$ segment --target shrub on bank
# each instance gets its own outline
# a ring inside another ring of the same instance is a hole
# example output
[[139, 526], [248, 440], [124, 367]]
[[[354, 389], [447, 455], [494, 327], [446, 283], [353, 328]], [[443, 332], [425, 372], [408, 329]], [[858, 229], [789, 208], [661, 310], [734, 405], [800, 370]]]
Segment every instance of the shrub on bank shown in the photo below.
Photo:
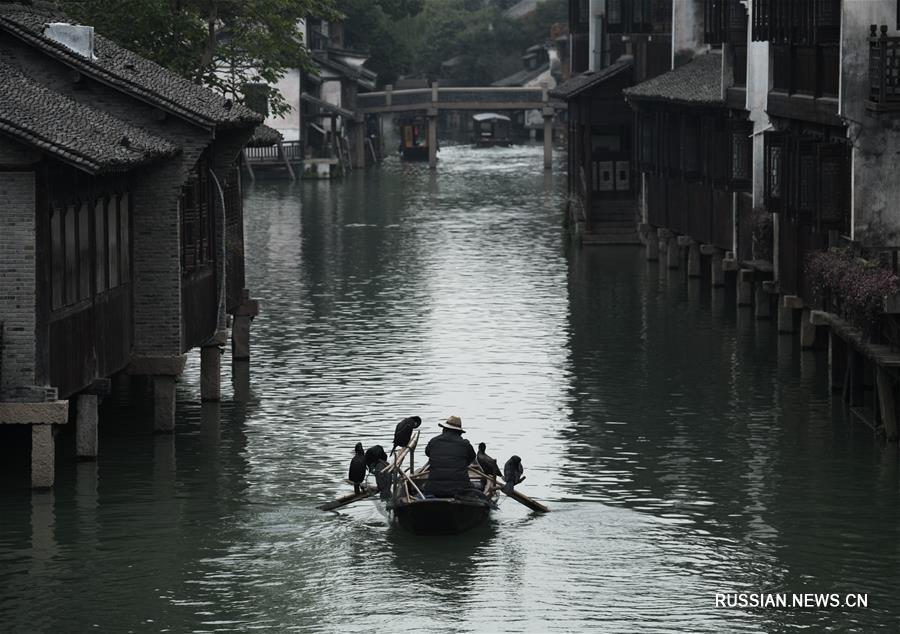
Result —
[[877, 264], [855, 256], [846, 249], [833, 248], [826, 251], [819, 251], [809, 254], [806, 260], [806, 275], [816, 301], [870, 335], [876, 331], [879, 318], [884, 313], [884, 298], [896, 294], [900, 285], [897, 275]]

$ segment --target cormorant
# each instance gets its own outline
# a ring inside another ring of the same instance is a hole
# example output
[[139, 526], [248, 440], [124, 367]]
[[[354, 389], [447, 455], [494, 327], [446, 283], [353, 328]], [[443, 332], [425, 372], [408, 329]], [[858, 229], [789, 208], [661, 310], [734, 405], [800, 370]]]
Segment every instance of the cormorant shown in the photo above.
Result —
[[[498, 476], [502, 475], [497, 464], [496, 460], [485, 453], [486, 448], [486, 444], [483, 442], [478, 444], [478, 451], [476, 455], [476, 462], [483, 473], [489, 476]], [[481, 480], [481, 487], [483, 491], [486, 485], [486, 481], [483, 477]]]
[[382, 500], [385, 501], [389, 499], [391, 495], [391, 490], [392, 474], [383, 472], [384, 469], [388, 467], [388, 462], [384, 459], [379, 458], [370, 468], [375, 477], [378, 491]]
[[511, 493], [516, 485], [524, 479], [523, 476], [524, 469], [521, 462], [521, 457], [514, 455], [505, 463], [503, 475], [505, 482], [504, 489], [507, 493]]
[[376, 463], [381, 460], [387, 461], [388, 457], [381, 445], [375, 445], [366, 450], [365, 455], [365, 459], [366, 465], [371, 471]]
[[362, 491], [361, 485], [365, 478], [366, 474], [366, 468], [365, 455], [362, 444], [358, 442], [355, 447], [355, 454], [350, 463], [349, 470], [349, 479], [354, 483], [354, 492], [359, 495]]
[[391, 455], [393, 455], [398, 447], [405, 447], [409, 442], [411, 438], [413, 430], [421, 425], [421, 418], [417, 416], [412, 416], [403, 419], [396, 427], [394, 437]]

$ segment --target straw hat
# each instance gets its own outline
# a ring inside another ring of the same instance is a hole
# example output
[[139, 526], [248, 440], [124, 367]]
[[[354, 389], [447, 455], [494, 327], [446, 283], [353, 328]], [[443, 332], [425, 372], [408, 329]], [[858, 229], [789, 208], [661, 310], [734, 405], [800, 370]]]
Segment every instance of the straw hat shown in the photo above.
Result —
[[458, 416], [450, 416], [445, 422], [439, 423], [439, 426], [445, 429], [455, 430], [460, 432], [465, 433], [462, 427], [461, 420]]

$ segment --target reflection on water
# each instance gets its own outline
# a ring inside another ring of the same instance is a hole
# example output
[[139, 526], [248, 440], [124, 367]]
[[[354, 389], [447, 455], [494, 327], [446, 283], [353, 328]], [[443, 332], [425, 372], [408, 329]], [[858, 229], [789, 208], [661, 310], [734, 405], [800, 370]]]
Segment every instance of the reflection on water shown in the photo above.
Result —
[[[541, 147], [478, 150], [444, 147], [438, 174], [419, 164], [388, 164], [334, 183], [259, 183], [247, 193], [248, 285], [264, 306], [253, 326], [253, 361], [235, 366], [220, 404], [199, 404], [199, 360], [193, 357], [180, 385], [176, 435], [151, 436], [145, 402], [105, 404], [99, 463], [60, 462], [56, 491], [33, 496], [16, 485], [4, 488], [0, 503], [0, 630], [357, 631], [390, 628], [418, 631], [769, 631], [834, 624], [844, 629], [896, 628], [899, 601], [897, 455], [851, 424], [826, 389], [827, 361], [735, 306], [734, 296], [645, 261], [636, 248], [568, 249], [561, 226], [562, 178], [543, 174]], [[396, 421], [413, 413], [423, 416], [423, 441], [448, 414], [460, 415], [473, 443], [484, 440], [501, 463], [513, 452], [523, 457], [528, 491], [554, 510], [540, 517], [506, 499], [489, 524], [457, 539], [417, 538], [388, 525], [374, 502], [327, 514], [315, 510], [316, 504], [340, 494], [354, 443], [387, 444]], [[734, 590], [758, 592], [865, 592], [871, 596], [867, 610], [748, 611], [716, 609], [714, 593]]]

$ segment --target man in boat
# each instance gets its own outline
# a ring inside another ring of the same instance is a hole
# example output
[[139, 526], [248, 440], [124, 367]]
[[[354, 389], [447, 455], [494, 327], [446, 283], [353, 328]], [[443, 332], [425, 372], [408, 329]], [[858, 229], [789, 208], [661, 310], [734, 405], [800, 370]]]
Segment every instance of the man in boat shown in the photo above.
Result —
[[473, 488], [467, 468], [475, 461], [476, 453], [470, 442], [462, 437], [463, 431], [460, 417], [450, 416], [446, 421], [438, 424], [443, 428], [442, 433], [432, 438], [424, 451], [429, 460], [429, 476], [424, 488], [424, 493], [438, 497], [452, 497], [460, 490]]

